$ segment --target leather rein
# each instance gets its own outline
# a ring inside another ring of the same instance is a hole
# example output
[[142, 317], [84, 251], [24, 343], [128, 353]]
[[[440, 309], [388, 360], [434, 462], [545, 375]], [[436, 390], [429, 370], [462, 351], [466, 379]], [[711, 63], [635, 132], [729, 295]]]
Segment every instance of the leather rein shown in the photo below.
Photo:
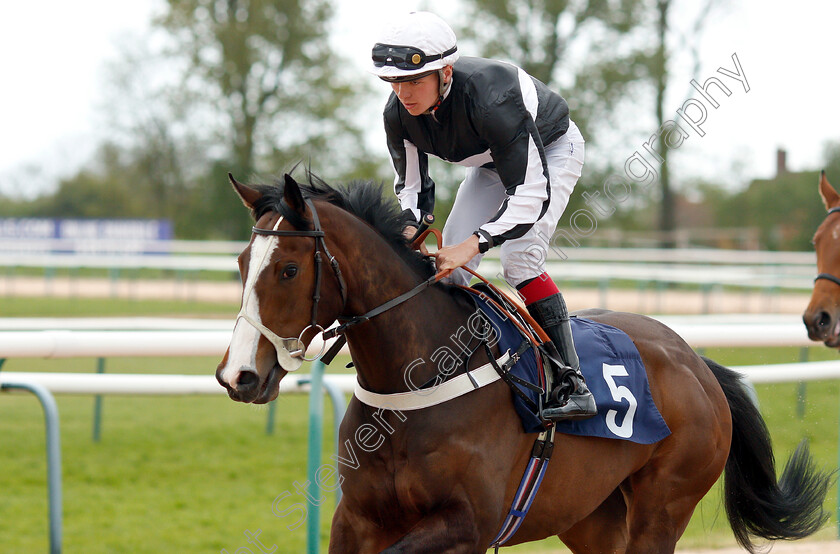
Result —
[[[832, 282], [840, 286], [840, 278], [831, 274], [827, 273], [819, 273], [814, 280], [815, 282], [821, 279], [827, 280]], [[835, 207], [828, 210], [826, 218], [831, 214], [840, 212], [840, 207]]]

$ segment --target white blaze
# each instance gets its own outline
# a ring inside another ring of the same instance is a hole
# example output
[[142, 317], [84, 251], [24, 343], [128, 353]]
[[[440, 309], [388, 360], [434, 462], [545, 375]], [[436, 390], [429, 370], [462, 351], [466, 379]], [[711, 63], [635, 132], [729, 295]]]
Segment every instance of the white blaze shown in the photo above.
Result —
[[[258, 295], [255, 290], [255, 285], [261, 274], [269, 264], [272, 254], [280, 244], [276, 236], [257, 235], [251, 245], [251, 253], [246, 281], [244, 285], [242, 306], [236, 321], [229, 349], [227, 362], [221, 373], [221, 378], [231, 386], [235, 385], [240, 370], [245, 369], [256, 370], [256, 355], [259, 338], [263, 333], [273, 343], [277, 352], [278, 361], [284, 370], [293, 371], [299, 368], [302, 363], [301, 358], [292, 358], [282, 342], [286, 340], [279, 337], [263, 326], [260, 315]], [[281, 217], [274, 226], [275, 231], [283, 218]]]

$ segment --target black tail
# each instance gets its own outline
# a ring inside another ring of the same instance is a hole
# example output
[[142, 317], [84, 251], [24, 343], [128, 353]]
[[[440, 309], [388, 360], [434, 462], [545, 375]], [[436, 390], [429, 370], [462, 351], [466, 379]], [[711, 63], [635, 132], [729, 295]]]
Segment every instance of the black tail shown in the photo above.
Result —
[[729, 521], [738, 543], [750, 552], [754, 552], [751, 536], [772, 540], [801, 538], [816, 532], [830, 517], [823, 509], [823, 502], [833, 478], [833, 473], [824, 473], [817, 469], [809, 453], [807, 443], [803, 440], [787, 463], [778, 482], [776, 478], [774, 457], [769, 433], [757, 407], [752, 403], [740, 379], [741, 375], [705, 357], [704, 360], [719, 382], [728, 401], [733, 422], [732, 443], [725, 469], [724, 488], [724, 502]]

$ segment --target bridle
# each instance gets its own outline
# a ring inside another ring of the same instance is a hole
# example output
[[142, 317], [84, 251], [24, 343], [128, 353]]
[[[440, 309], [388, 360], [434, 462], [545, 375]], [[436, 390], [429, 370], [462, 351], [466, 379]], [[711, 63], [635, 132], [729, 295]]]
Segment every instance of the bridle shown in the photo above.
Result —
[[[328, 259], [339, 286], [342, 302], [341, 314], [345, 311], [347, 300], [347, 288], [341, 273], [338, 261], [328, 250], [315, 205], [307, 197], [303, 200], [312, 213], [313, 231], [297, 230], [278, 230], [279, 220], [273, 229], [265, 229], [254, 226], [251, 231], [257, 235], [284, 237], [314, 237], [315, 285], [313, 296], [310, 324], [304, 328], [296, 339], [292, 339], [280, 337], [263, 325], [244, 313], [244, 306], [238, 317], [244, 318], [262, 333], [277, 349], [279, 344], [284, 348], [285, 343], [296, 341], [296, 349], [290, 352], [290, 356], [299, 358], [305, 361], [313, 361], [323, 357], [325, 363], [329, 363], [344, 343], [341, 339], [325, 354], [326, 341], [343, 334], [348, 328], [368, 320], [410, 299], [424, 290], [441, 278], [440, 274], [433, 276], [406, 292], [359, 316], [346, 317], [340, 316], [336, 318], [343, 323], [327, 331], [317, 323], [317, 314], [322, 278], [322, 250]], [[302, 339], [305, 333], [312, 328], [321, 332], [323, 342], [321, 350], [318, 355], [310, 359], [305, 357], [305, 349]]]
[[[252, 320], [246, 313], [240, 313], [239, 317], [243, 317], [263, 334], [277, 349], [278, 343], [282, 345], [291, 340], [296, 340], [296, 349], [290, 352], [290, 356], [300, 358], [305, 361], [313, 361], [317, 359], [323, 354], [324, 346], [316, 357], [309, 359], [305, 357], [305, 349], [302, 339], [305, 333], [311, 329], [324, 333], [324, 328], [317, 323], [318, 304], [321, 297], [322, 267], [323, 260], [321, 253], [321, 249], [328, 259], [339, 286], [342, 302], [342, 312], [346, 306], [347, 296], [346, 285], [341, 273], [338, 261], [329, 251], [324, 239], [325, 234], [321, 226], [315, 207], [309, 199], [304, 199], [312, 214], [313, 230], [278, 230], [277, 227], [282, 219], [282, 216], [273, 229], [265, 229], [253, 226], [252, 231], [255, 235], [286, 237], [309, 237], [314, 238], [315, 285], [312, 304], [310, 323], [304, 328], [296, 339], [290, 339], [281, 337], [260, 323]], [[243, 300], [243, 312], [245, 303]]]
[[[831, 274], [827, 273], [819, 273], [814, 280], [815, 282], [821, 279], [827, 280], [832, 282], [840, 286], [840, 278]], [[827, 213], [826, 218], [831, 214], [840, 212], [840, 206], [829, 209]]]

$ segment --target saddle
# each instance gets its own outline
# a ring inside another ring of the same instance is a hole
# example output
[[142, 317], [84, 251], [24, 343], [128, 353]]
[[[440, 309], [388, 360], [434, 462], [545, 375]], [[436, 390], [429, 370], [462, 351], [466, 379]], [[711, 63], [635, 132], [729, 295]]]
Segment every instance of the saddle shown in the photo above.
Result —
[[547, 392], [551, 390], [551, 373], [548, 364], [555, 363], [537, 337], [545, 334], [530, 315], [494, 286], [483, 280], [469, 287], [461, 287], [475, 307], [480, 310], [493, 330], [493, 340], [484, 342], [483, 346], [489, 360], [494, 359], [489, 346], [497, 345], [501, 353], [508, 353], [509, 357], [505, 364], [494, 364], [494, 369], [507, 384], [514, 395], [514, 406], [522, 422], [525, 432], [542, 432], [551, 426], [550, 422], [546, 422], [539, 417], [542, 403]]
[[[539, 402], [546, 389], [544, 368], [547, 364], [533, 338], [529, 323], [516, 309], [505, 311], [500, 308], [510, 302], [493, 294], [479, 286], [475, 288], [462, 287], [463, 293], [483, 315], [485, 324], [478, 345], [468, 350], [458, 365], [466, 366], [473, 353], [484, 346], [489, 362], [465, 373], [447, 372], [440, 381], [437, 377], [405, 393], [379, 394], [365, 390], [357, 382], [354, 394], [358, 400], [372, 407], [402, 410], [424, 409], [470, 393], [501, 379], [505, 380], [511, 390], [513, 405], [525, 433], [539, 433], [538, 442], [547, 440], [544, 436], [548, 431], [575, 435], [627, 440], [641, 444], [652, 444], [669, 435], [670, 431], [652, 399], [644, 364], [635, 345], [628, 335], [619, 329], [603, 323], [574, 316], [571, 321], [576, 348], [580, 354], [581, 370], [596, 401], [599, 413], [593, 418], [556, 422], [551, 425], [540, 418]], [[501, 355], [496, 359], [489, 349], [496, 345]], [[492, 327], [492, 338], [489, 332], [484, 331]]]
[[[654, 443], [669, 435], [670, 431], [652, 399], [644, 365], [632, 339], [621, 330], [606, 324], [583, 318], [572, 316], [571, 321], [573, 335], [580, 358], [581, 370], [598, 406], [598, 415], [584, 420], [555, 422], [552, 427], [559, 433], [627, 440], [642, 444]], [[514, 407], [526, 433], [543, 432], [552, 425], [540, 419], [540, 403], [546, 391], [551, 391], [549, 364], [554, 363], [548, 353], [534, 338], [541, 330], [535, 322], [527, 321], [531, 317], [492, 285], [481, 283], [465, 289], [499, 334], [497, 343], [501, 354], [508, 353], [511, 360], [494, 368], [511, 389]]]

